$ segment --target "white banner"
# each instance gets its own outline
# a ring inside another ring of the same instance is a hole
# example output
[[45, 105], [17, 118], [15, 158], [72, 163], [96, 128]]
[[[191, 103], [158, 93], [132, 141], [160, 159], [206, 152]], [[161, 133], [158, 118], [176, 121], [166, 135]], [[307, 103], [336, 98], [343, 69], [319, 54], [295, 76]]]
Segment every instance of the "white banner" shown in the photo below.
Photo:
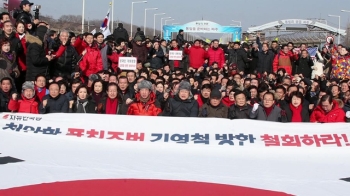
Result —
[[118, 65], [121, 70], [136, 70], [137, 60], [137, 58], [133, 57], [119, 57], [119, 60]]
[[183, 55], [182, 51], [174, 50], [170, 50], [169, 53], [169, 60], [179, 60], [181, 61], [183, 57], [181, 56]]
[[238, 120], [195, 118], [145, 117], [87, 114], [57, 114], [41, 115], [0, 113], [0, 195], [49, 195], [53, 192], [59, 195], [126, 195], [131, 192], [135, 195], [230, 195], [234, 192], [240, 195], [346, 195], [350, 192], [350, 143], [349, 124], [287, 124], [248, 120]]

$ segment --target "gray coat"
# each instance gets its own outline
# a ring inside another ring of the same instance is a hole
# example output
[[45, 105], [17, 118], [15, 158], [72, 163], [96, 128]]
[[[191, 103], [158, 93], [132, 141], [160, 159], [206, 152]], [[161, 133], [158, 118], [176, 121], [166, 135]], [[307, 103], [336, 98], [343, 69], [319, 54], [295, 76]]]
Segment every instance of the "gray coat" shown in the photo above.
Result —
[[254, 112], [253, 109], [250, 114], [250, 118], [260, 120], [266, 121], [279, 122], [286, 122], [286, 116], [284, 115], [282, 115], [282, 109], [277, 106], [274, 105], [272, 110], [269, 116], [267, 116], [265, 111], [262, 105], [259, 105], [258, 110]]

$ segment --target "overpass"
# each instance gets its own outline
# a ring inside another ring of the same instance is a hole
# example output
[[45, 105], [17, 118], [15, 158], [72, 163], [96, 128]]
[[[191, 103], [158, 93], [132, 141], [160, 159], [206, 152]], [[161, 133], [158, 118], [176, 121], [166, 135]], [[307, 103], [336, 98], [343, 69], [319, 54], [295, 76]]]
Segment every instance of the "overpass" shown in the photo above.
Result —
[[327, 21], [318, 19], [312, 20], [306, 19], [308, 20], [302, 19], [283, 19], [285, 20], [280, 20], [268, 23], [258, 26], [248, 28], [247, 33], [268, 32], [277, 32], [276, 36], [265, 37], [269, 40], [278, 38], [280, 44], [284, 44], [282, 43], [292, 42], [296, 44], [304, 43], [316, 45], [321, 45], [326, 42], [326, 36], [340, 36], [340, 39], [343, 39], [346, 34], [346, 30], [334, 27], [327, 24]]

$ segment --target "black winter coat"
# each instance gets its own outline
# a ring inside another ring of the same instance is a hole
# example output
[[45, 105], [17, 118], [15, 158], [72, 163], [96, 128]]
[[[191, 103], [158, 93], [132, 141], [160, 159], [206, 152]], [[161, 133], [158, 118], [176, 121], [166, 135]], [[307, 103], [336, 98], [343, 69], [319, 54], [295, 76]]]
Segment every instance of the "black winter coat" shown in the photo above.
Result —
[[180, 47], [182, 47], [182, 46], [184, 43], [184, 39], [183, 35], [179, 34], [178, 34], [176, 38], [177, 42]]
[[2, 39], [6, 38], [10, 41], [10, 50], [16, 53], [17, 57], [20, 53], [23, 53], [23, 50], [20, 39], [19, 40], [16, 36], [16, 33], [14, 32], [8, 37], [7, 38], [4, 32], [3, 31], [1, 35], [0, 36], [1, 41]]
[[[303, 122], [310, 122], [310, 117], [309, 110], [307, 109], [310, 109], [303, 106], [302, 109], [301, 113], [302, 121]], [[287, 120], [286, 122], [291, 122], [292, 120], [293, 113], [292, 112], [289, 106], [289, 104], [282, 107], [280, 108], [285, 111]]]
[[184, 117], [197, 117], [198, 115], [199, 109], [197, 101], [196, 101], [192, 99], [188, 99], [184, 101], [179, 98], [177, 94], [174, 98], [169, 98], [168, 102], [167, 102], [163, 112], [162, 116]]
[[250, 119], [250, 116], [249, 118], [252, 108], [252, 106], [248, 104], [242, 107], [238, 106], [235, 104], [229, 108], [229, 118], [232, 119]]
[[75, 70], [76, 64], [78, 60], [79, 56], [74, 47], [70, 45], [66, 47], [65, 51], [62, 56], [57, 59], [54, 63], [54, 75], [55, 77], [60, 76], [66, 76], [70, 77], [70, 76]]
[[40, 74], [48, 75], [49, 73], [48, 69], [49, 63], [48, 59], [46, 58], [46, 54], [44, 50], [42, 41], [38, 38], [28, 34], [26, 35], [27, 45], [26, 66], [27, 66], [26, 81], [34, 81], [36, 76]]
[[[163, 68], [163, 65], [164, 61], [163, 63], [164, 54], [163, 50], [160, 48], [159, 47], [158, 52], [156, 49], [152, 48], [149, 53], [150, 61], [150, 67], [154, 69], [159, 69]], [[156, 55], [154, 58], [153, 55]]]
[[50, 95], [46, 95], [43, 97], [43, 101], [46, 100], [47, 100], [47, 104], [46, 107], [43, 107], [43, 102], [40, 104], [39, 108], [39, 112], [40, 114], [57, 113], [68, 113], [69, 109], [69, 106], [67, 97], [64, 95], [59, 95], [58, 97], [54, 98], [53, 99]]
[[[87, 102], [86, 106], [84, 107], [85, 111], [85, 113], [96, 113], [96, 105], [94, 101], [90, 98], [89, 99]], [[69, 113], [77, 113], [77, 108], [78, 110], [77, 104], [77, 100], [74, 100], [73, 107], [69, 109]]]
[[273, 72], [273, 64], [274, 56], [275, 56], [273, 52], [269, 51], [265, 52], [261, 51], [258, 54], [258, 61], [257, 68], [257, 72], [263, 74], [264, 72], [271, 73]]
[[118, 101], [120, 105], [119, 109], [118, 109], [120, 112], [118, 114], [126, 115], [128, 110], [129, 105], [126, 104], [126, 100], [130, 98], [130, 99], [134, 99], [135, 95], [133, 90], [132, 92], [130, 88], [127, 88], [127, 91], [123, 93], [121, 90], [118, 90]]
[[0, 88], [0, 112], [10, 112], [9, 108], [8, 110], [8, 105], [12, 95], [10, 94], [15, 93], [10, 91], [9, 95], [5, 94], [7, 93], [4, 93]]
[[129, 36], [128, 33], [125, 28], [121, 27], [119, 27], [115, 29], [113, 33], [113, 36], [116, 42], [120, 41], [118, 40], [120, 39], [124, 39], [122, 40], [127, 41], [129, 40]]
[[311, 78], [312, 69], [311, 68], [314, 64], [311, 58], [310, 57], [304, 58], [300, 57], [298, 61], [297, 60], [297, 65], [296, 69], [294, 73], [297, 74], [301, 74], [306, 78]]
[[[103, 97], [105, 98], [102, 98], [100, 102], [97, 106], [97, 113], [102, 114], [106, 114], [106, 107], [107, 101], [107, 97]], [[123, 114], [121, 113], [122, 111], [121, 112], [122, 107], [122, 103], [118, 97], [118, 102], [117, 107], [116, 114]], [[126, 112], [125, 113], [126, 115]]]
[[[24, 24], [28, 24], [32, 23], [33, 25], [32, 20], [33, 22], [33, 17], [31, 13], [30, 12], [26, 12], [22, 10], [17, 11], [19, 12], [15, 12], [13, 16], [16, 20], [16, 22], [20, 21], [24, 23]], [[34, 25], [33, 26], [34, 28]]]

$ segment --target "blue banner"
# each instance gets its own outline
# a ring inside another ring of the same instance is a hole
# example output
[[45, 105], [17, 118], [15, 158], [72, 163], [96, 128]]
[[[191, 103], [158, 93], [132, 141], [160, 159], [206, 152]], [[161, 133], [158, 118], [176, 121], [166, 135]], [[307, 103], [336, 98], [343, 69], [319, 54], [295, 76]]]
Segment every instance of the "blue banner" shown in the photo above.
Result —
[[163, 36], [165, 40], [171, 40], [171, 33], [173, 32], [177, 32], [181, 29], [185, 31], [187, 33], [229, 33], [233, 35], [232, 37], [232, 41], [241, 41], [242, 28], [241, 27], [229, 26], [222, 26], [216, 23], [209, 21], [195, 21], [182, 25], [163, 25], [163, 30], [164, 36]]

